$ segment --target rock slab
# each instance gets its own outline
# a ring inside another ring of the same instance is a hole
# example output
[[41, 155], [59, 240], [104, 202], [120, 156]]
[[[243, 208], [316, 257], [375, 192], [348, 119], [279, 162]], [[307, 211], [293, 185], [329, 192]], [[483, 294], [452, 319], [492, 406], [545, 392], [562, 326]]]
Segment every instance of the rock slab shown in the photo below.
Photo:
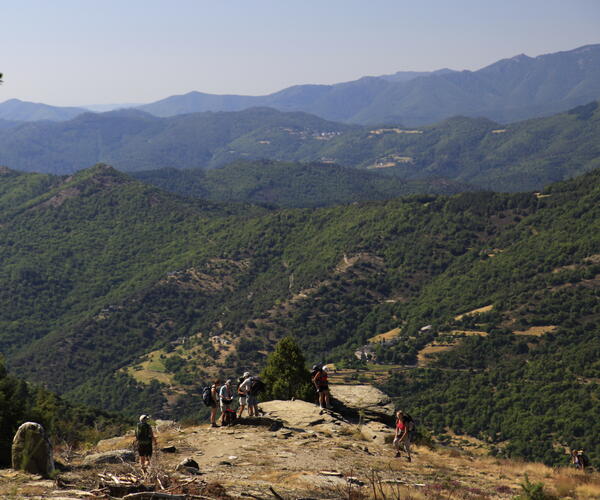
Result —
[[30, 473], [48, 477], [55, 469], [52, 451], [52, 447], [44, 429], [40, 424], [32, 422], [26, 422], [19, 427], [14, 437], [12, 445], [12, 467], [16, 470], [22, 470]]
[[339, 410], [343, 415], [348, 409], [357, 416], [362, 416], [368, 420], [377, 420], [388, 424], [394, 421], [394, 405], [390, 397], [378, 389], [371, 385], [356, 385], [330, 384], [330, 392], [334, 400], [336, 410], [338, 405], [343, 406]]
[[121, 450], [114, 450], [106, 452], [93, 454], [86, 456], [83, 461], [83, 465], [89, 466], [103, 464], [118, 464], [126, 462], [135, 462], [135, 453], [130, 450], [123, 449]]

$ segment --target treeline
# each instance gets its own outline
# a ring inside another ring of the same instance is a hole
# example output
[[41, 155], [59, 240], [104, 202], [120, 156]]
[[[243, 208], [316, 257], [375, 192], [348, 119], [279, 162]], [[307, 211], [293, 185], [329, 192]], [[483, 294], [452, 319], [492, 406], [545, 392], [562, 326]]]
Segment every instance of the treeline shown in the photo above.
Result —
[[71, 405], [58, 396], [38, 386], [31, 385], [22, 380], [8, 374], [2, 360], [0, 360], [0, 467], [10, 466], [11, 460], [11, 448], [13, 436], [20, 425], [27, 421], [33, 421], [42, 424], [55, 445], [67, 444], [71, 445], [93, 442], [106, 437], [110, 437], [122, 433], [127, 426], [131, 425], [133, 421], [121, 416], [104, 411], [92, 409], [88, 407]]

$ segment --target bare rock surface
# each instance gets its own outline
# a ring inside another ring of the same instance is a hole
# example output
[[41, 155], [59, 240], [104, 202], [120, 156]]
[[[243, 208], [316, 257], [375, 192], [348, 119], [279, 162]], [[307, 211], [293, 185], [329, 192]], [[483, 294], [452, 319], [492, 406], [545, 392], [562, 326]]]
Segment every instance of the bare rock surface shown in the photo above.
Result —
[[388, 423], [392, 423], [395, 409], [390, 397], [378, 389], [370, 385], [356, 385], [330, 384], [330, 392], [336, 403], [335, 408], [339, 411], [344, 414], [346, 410], [357, 416], [363, 415], [366, 419], [370, 419], [382, 421]]
[[340, 421], [342, 417], [329, 411], [320, 409], [317, 405], [300, 400], [290, 401], [275, 400], [260, 404], [261, 408], [265, 415], [273, 419], [282, 421], [287, 427], [294, 428], [310, 428], [318, 425], [331, 424]]
[[87, 466], [105, 464], [120, 464], [128, 462], [135, 462], [135, 454], [133, 451], [125, 449], [119, 449], [88, 455], [83, 459], [83, 465]]

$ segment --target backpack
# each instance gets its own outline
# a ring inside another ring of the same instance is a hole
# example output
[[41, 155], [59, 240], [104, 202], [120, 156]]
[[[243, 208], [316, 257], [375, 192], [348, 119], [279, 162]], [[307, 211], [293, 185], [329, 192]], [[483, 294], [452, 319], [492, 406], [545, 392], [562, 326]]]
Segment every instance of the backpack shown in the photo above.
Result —
[[228, 426], [235, 425], [237, 417], [237, 415], [235, 411], [230, 409], [226, 409], [224, 413], [222, 423], [223, 421], [223, 426]]
[[202, 393], [202, 399], [205, 405], [210, 407], [211, 405], [212, 407], [213, 400], [212, 402], [211, 387], [207, 386], [203, 388]]
[[408, 432], [414, 432], [416, 429], [416, 424], [414, 420], [409, 414], [405, 414], [403, 418], [403, 421], [407, 427]]
[[590, 462], [588, 457], [582, 452], [579, 452], [577, 456], [578, 456], [580, 465], [583, 467], [581, 468], [586, 468], [590, 466]]
[[249, 394], [253, 395], [253, 396], [257, 395], [261, 392], [266, 388], [265, 384], [261, 380], [257, 378], [253, 378], [251, 382], [250, 387]]
[[137, 426], [135, 434], [138, 443], [143, 443], [147, 444], [152, 442], [152, 433], [150, 425], [146, 422], [140, 422]]

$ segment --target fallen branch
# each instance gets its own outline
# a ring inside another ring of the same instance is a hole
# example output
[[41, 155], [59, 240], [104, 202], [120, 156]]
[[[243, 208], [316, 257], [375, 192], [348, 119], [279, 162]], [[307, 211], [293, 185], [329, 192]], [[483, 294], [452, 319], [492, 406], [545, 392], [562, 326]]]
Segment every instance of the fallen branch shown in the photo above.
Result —
[[165, 489], [165, 492], [171, 491], [178, 488], [182, 487], [187, 486], [196, 481], [200, 478], [196, 477], [195, 477], [185, 482], [176, 484], [170, 487]]
[[272, 488], [274, 487], [269, 486], [269, 489], [273, 495], [278, 499], [276, 500], [285, 500]]
[[265, 500], [264, 498], [250, 493], [245, 493], [247, 492], [243, 493], [242, 492], [241, 496], [255, 498], [253, 499], [260, 500]]
[[[143, 492], [137, 493], [129, 494], [123, 497], [123, 500], [191, 500], [215, 500], [209, 497], [199, 495], [183, 494], [175, 494], [160, 492]], [[281, 497], [278, 497], [282, 500]]]

